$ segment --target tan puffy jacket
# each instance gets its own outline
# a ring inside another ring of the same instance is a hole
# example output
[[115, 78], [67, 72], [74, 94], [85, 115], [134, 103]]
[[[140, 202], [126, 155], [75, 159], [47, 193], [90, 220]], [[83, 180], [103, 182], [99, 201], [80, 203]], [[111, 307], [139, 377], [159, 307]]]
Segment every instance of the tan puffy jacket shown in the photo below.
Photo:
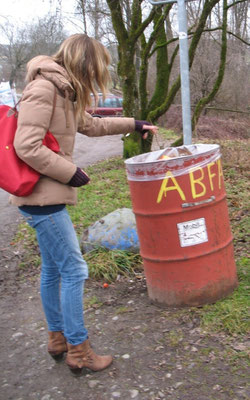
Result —
[[[87, 113], [85, 126], [79, 126], [76, 120], [74, 106], [75, 93], [66, 71], [49, 57], [45, 56], [38, 56], [29, 63], [28, 78], [30, 82], [25, 88], [21, 102], [18, 120], [18, 128], [15, 136], [14, 147], [19, 157], [40, 173], [41, 177], [36, 185], [32, 194], [26, 197], [11, 196], [10, 202], [15, 205], [35, 205], [76, 204], [77, 198], [77, 190], [67, 184], [75, 173], [77, 168], [72, 159], [76, 131], [88, 136], [99, 136], [126, 133], [133, 131], [135, 126], [134, 118], [95, 118]], [[53, 133], [60, 146], [60, 153], [55, 153], [41, 143], [48, 130]], [[56, 106], [52, 115], [55, 87], [57, 87]]]

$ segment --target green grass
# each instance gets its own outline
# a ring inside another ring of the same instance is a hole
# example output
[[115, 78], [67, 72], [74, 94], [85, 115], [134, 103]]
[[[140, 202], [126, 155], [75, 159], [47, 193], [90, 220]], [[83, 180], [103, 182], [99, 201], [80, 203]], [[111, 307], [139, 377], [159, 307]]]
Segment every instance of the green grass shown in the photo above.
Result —
[[248, 332], [250, 326], [249, 323], [249, 299], [250, 277], [250, 264], [249, 259], [244, 257], [237, 262], [239, 285], [232, 295], [211, 305], [204, 306], [200, 313], [201, 315], [202, 326], [205, 330], [214, 331], [223, 331], [229, 333], [230, 335], [237, 334], [244, 334]]
[[24, 279], [26, 275], [31, 276], [35, 274], [40, 270], [41, 260], [38, 248], [36, 237], [35, 230], [30, 227], [27, 223], [20, 223], [18, 231], [12, 243], [13, 246], [17, 246], [22, 249], [22, 256], [21, 261], [18, 266], [20, 271], [20, 277]]
[[84, 306], [85, 310], [90, 308], [94, 308], [96, 309], [100, 308], [103, 304], [97, 297], [98, 296], [94, 296], [90, 297], [86, 297], [84, 301]]
[[94, 279], [103, 280], [108, 283], [115, 281], [119, 276], [127, 277], [128, 278], [142, 272], [142, 262], [141, 257], [137, 254], [131, 253], [126, 251], [116, 250], [110, 251], [104, 248], [100, 248], [85, 254], [84, 258], [88, 264], [90, 276]]
[[125, 170], [124, 160], [120, 158], [114, 158], [97, 164], [86, 169], [87, 172], [91, 179], [91, 184], [78, 189], [78, 204], [73, 207], [68, 207], [69, 213], [77, 231], [78, 232], [92, 224], [98, 219], [119, 208], [127, 207], [131, 209], [131, 203], [128, 185]]
[[177, 134], [174, 131], [165, 129], [166, 128], [159, 127], [159, 136], [160, 134], [163, 138], [168, 139], [172, 141], [177, 139], [181, 136]]
[[249, 320], [249, 309], [250, 269], [249, 246], [250, 221], [249, 214], [249, 146], [247, 141], [224, 141], [220, 143], [222, 153], [223, 171], [224, 175], [231, 228], [234, 238], [234, 246], [239, 285], [232, 295], [222, 300], [216, 302], [216, 304], [205, 306], [201, 312], [201, 322], [203, 327], [208, 330], [223, 331], [231, 335], [238, 334], [244, 334], [248, 332], [250, 327]]

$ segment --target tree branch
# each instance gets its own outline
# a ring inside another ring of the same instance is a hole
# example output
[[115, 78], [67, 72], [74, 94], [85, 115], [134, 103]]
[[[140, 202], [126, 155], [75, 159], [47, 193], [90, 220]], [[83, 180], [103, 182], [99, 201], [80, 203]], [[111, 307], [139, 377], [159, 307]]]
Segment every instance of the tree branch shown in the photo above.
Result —
[[[149, 54], [149, 58], [153, 55], [156, 50], [162, 47], [167, 46], [172, 43], [180, 39], [177, 37], [175, 37], [166, 42], [161, 44], [162, 45], [155, 46], [151, 53]], [[227, 34], [234, 36], [236, 38], [248, 46], [250, 45], [250, 42], [245, 41], [243, 38], [237, 35], [232, 32], [227, 30]], [[212, 28], [204, 29], [203, 32], [212, 32], [220, 30], [222, 30], [222, 28], [223, 27], [219, 26], [215, 28]], [[189, 32], [188, 33], [188, 37], [190, 38], [196, 33], [191, 31]]]
[[228, 5], [227, 8], [228, 10], [231, 6], [232, 7], [238, 4], [239, 3], [243, 3], [247, 1], [245, 0], [237, 0], [239, 1], [235, 1], [235, 2]]
[[156, 12], [156, 8], [154, 6], [151, 11], [149, 15], [139, 26], [134, 32], [131, 38], [131, 40], [135, 43], [147, 27], [152, 21]]
[[116, 0], [107, 0], [107, 3], [110, 9], [111, 13], [112, 23], [117, 36], [117, 39], [119, 43], [125, 42], [128, 38], [128, 33], [125, 27], [122, 17], [122, 11], [120, 6], [120, 2]]

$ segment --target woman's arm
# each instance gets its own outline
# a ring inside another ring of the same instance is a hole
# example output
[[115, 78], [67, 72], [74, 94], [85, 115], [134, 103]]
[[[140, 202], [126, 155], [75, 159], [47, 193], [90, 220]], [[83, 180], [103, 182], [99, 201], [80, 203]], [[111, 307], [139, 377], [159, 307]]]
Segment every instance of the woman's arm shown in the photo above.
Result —
[[78, 132], [90, 137], [110, 135], [121, 134], [132, 132], [135, 130], [135, 122], [134, 118], [118, 117], [104, 117], [106, 118], [92, 117], [89, 113], [85, 112], [85, 122], [84, 126], [82, 125], [78, 125]]

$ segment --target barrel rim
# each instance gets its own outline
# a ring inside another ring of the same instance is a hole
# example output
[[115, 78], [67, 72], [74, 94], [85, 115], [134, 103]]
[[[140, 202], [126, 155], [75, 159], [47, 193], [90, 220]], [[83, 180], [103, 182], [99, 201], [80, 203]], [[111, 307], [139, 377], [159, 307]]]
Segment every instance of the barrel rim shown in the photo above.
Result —
[[[145, 157], [145, 153], [130, 158], [126, 160], [125, 159], [125, 164], [129, 166], [133, 166], [147, 164], [155, 164], [165, 162], [163, 163], [171, 162], [174, 160], [180, 160], [178, 159], [186, 160], [194, 157], [201, 156], [220, 149], [220, 145], [216, 144], [206, 144], [200, 143], [202, 144], [196, 144], [180, 146], [176, 147], [176, 149], [182, 148], [189, 148], [190, 146], [195, 147], [195, 146], [200, 147], [208, 147], [207, 150], [201, 151], [203, 152], [198, 152], [190, 155], [190, 154], [185, 156], [171, 157], [172, 158], [167, 160], [165, 159], [159, 159], [147, 161], [147, 160], [138, 161], [135, 159]], [[155, 153], [162, 153], [167, 149], [174, 149], [170, 147], [166, 147], [166, 148], [159, 150], [151, 152], [150, 153], [150, 154]]]

